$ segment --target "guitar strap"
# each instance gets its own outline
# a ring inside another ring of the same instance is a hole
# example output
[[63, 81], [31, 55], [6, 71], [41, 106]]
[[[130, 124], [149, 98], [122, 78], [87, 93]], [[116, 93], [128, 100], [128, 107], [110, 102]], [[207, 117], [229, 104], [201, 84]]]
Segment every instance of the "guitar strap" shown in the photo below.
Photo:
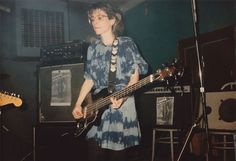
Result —
[[108, 91], [110, 95], [112, 93], [115, 92], [115, 88], [116, 78], [116, 71], [114, 72], [113, 73], [110, 69], [109, 74], [108, 87]]
[[110, 66], [108, 80], [108, 91], [110, 94], [114, 92], [115, 92], [116, 76], [117, 64], [117, 60], [118, 44], [118, 39], [115, 39], [112, 45], [112, 51], [110, 61]]

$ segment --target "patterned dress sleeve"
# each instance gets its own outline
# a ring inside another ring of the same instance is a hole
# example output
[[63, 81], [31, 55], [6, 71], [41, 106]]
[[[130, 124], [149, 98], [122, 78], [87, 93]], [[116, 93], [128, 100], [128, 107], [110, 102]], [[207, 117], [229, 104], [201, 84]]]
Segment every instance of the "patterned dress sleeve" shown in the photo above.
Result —
[[127, 40], [125, 44], [124, 42], [124, 47], [126, 52], [125, 53], [126, 60], [127, 66], [129, 72], [128, 76], [129, 75], [133, 74], [136, 69], [138, 70], [139, 74], [141, 74], [142, 75], [147, 73], [148, 69], [148, 65], [139, 52], [138, 48], [134, 42], [131, 38], [127, 37]]
[[92, 53], [93, 50], [91, 44], [88, 48], [87, 53], [87, 59], [85, 63], [84, 78], [87, 79], [92, 79], [91, 74], [91, 67]]

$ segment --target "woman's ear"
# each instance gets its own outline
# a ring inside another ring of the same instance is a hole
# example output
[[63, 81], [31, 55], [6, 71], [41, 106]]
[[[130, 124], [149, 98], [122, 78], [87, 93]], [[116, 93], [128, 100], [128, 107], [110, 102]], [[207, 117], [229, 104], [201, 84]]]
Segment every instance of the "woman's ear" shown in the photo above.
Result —
[[113, 18], [109, 20], [111, 21], [110, 22], [112, 26], [115, 24], [116, 20], [117, 19]]

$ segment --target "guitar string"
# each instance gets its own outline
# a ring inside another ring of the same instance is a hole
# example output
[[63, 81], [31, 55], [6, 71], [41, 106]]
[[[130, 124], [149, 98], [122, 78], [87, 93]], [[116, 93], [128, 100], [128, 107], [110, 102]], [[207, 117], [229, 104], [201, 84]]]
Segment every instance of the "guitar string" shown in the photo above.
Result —
[[[110, 97], [115, 97], [117, 99], [121, 98], [126, 95], [129, 94], [135, 90], [133, 89], [137, 89], [151, 82], [150, 78], [151, 76], [155, 76], [155, 74], [153, 74], [146, 77], [139, 81], [139, 82], [127, 87], [120, 91], [114, 93], [104, 98], [97, 101], [92, 104], [87, 106], [86, 113], [91, 114], [89, 113], [93, 114], [93, 112], [96, 112], [99, 108], [103, 107], [111, 102], [110, 99]], [[159, 75], [156, 79], [157, 81], [159, 78], [163, 78], [162, 79], [166, 77], [166, 75], [170, 75], [170, 73], [173, 74], [173, 71], [168, 68], [169, 69], [163, 69], [165, 70], [161, 71]], [[166, 72], [163, 72], [164, 71]]]
[[[98, 107], [102, 107], [105, 106], [105, 105], [110, 103], [110, 97], [112, 96], [117, 98], [117, 95], [119, 98], [119, 93], [115, 93], [107, 97], [100, 100], [99, 100], [93, 104], [89, 107], [88, 106], [87, 112], [89, 113], [95, 110], [97, 110]], [[126, 93], [126, 90], [123, 92]], [[132, 88], [131, 86], [130, 88]]]
[[145, 78], [141, 80], [139, 80], [141, 81], [137, 83], [127, 87], [120, 91], [114, 93], [104, 98], [97, 101], [92, 104], [87, 106], [87, 111], [85, 112], [89, 113], [93, 112], [94, 110], [94, 112], [100, 108], [98, 107], [102, 107], [110, 103], [110, 97], [114, 97], [118, 99], [125, 95], [130, 93], [131, 92], [135, 89], [136, 89], [140, 86], [144, 84], [144, 85], [148, 83], [149, 81], [150, 83], [150, 76], [149, 76]]
[[135, 90], [133, 89], [138, 89], [138, 88], [143, 86], [144, 85], [145, 85], [150, 82], [150, 76], [149, 76], [145, 78], [141, 80], [139, 80], [141, 81], [137, 83], [127, 87], [120, 91], [114, 93], [102, 99], [98, 100], [98, 101], [93, 103], [93, 104], [87, 106], [87, 111], [85, 112], [90, 113], [95, 112], [97, 110], [101, 107], [103, 107], [111, 102], [110, 99], [110, 97], [115, 97], [117, 99], [121, 98], [126, 95], [132, 92], [133, 91]]

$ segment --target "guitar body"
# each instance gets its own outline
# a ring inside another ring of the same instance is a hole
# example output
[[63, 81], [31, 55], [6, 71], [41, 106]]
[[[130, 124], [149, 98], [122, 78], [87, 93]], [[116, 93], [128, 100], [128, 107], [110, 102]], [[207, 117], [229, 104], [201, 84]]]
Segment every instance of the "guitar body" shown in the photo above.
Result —
[[83, 112], [86, 116], [85, 117], [78, 120], [77, 119], [77, 124], [76, 135], [79, 135], [85, 131], [87, 131], [94, 125], [99, 126], [101, 122], [101, 117], [104, 111], [109, 108], [109, 105], [107, 105], [103, 107], [98, 110], [93, 110], [88, 112], [87, 107], [88, 107], [92, 104], [94, 104], [94, 101], [92, 100], [99, 100], [104, 98], [108, 96], [109, 96], [108, 91], [106, 88], [102, 90], [97, 94], [95, 95], [91, 95], [90, 98], [86, 98], [90, 100], [88, 104], [83, 108]]

